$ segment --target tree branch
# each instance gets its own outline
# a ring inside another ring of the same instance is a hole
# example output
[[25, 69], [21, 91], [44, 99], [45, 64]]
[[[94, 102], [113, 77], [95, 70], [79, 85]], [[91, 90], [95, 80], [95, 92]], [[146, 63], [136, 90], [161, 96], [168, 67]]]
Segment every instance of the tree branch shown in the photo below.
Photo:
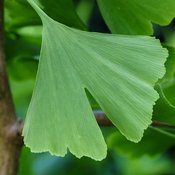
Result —
[[11, 95], [6, 72], [5, 60], [4, 43], [4, 14], [3, 7], [4, 3], [3, 0], [0, 0], [0, 103], [1, 109], [0, 107], [1, 113], [0, 118], [1, 120], [4, 116], [3, 114], [2, 116], [2, 111], [4, 114], [8, 114], [9, 117], [13, 119], [15, 118], [15, 113], [14, 106], [12, 101], [12, 97]]
[[[98, 124], [101, 126], [113, 126], [112, 122], [110, 121], [102, 111], [94, 111], [94, 114]], [[154, 127], [155, 128], [169, 129], [173, 130], [171, 129], [175, 130], [175, 125], [172, 125], [164, 122], [156, 121], [154, 120], [150, 126]]]
[[22, 145], [22, 140], [19, 129], [21, 125], [21, 122], [17, 120], [15, 113], [14, 107], [8, 81], [6, 70], [5, 61], [4, 40], [4, 0], [0, 0], [0, 175], [15, 175], [17, 174], [19, 155], [20, 157], [20, 152]]

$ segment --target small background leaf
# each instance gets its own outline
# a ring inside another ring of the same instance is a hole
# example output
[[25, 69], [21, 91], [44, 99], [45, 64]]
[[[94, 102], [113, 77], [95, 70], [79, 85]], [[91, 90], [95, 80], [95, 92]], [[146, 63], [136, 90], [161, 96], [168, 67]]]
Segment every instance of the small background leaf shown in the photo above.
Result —
[[175, 1], [173, 0], [158, 0], [154, 1], [150, 0], [143, 1], [139, 0], [98, 0], [98, 3], [103, 16], [112, 33], [127, 34], [136, 35], [149, 35], [153, 34], [153, 31], [151, 22], [161, 25], [168, 25], [175, 16]]
[[[146, 130], [142, 139], [138, 144], [130, 142], [123, 137], [119, 132], [116, 132], [112, 134], [109, 136], [107, 141], [108, 145], [109, 148], [115, 150], [118, 154], [123, 155], [127, 155], [131, 157], [140, 157], [146, 154], [147, 155], [149, 155], [153, 157], [158, 155], [163, 152], [164, 152], [169, 148], [175, 143], [175, 139], [172, 139], [172, 137], [168, 137], [167, 135], [163, 135], [163, 134], [157, 131], [155, 131], [150, 128]], [[158, 140], [162, 140], [163, 141], [162, 143], [158, 142]]]
[[36, 0], [38, 1], [40, 6], [46, 14], [52, 18], [53, 19], [57, 21], [67, 25], [71, 27], [82, 29], [85, 29], [85, 26], [77, 14], [76, 11], [75, 7], [72, 1], [73, 0], [48, 0], [50, 1], [44, 0]]
[[7, 30], [13, 30], [17, 28], [32, 25], [41, 25], [41, 21], [39, 17], [32, 7], [30, 5], [26, 0], [6, 0], [5, 3], [5, 10], [6, 24], [5, 26]]

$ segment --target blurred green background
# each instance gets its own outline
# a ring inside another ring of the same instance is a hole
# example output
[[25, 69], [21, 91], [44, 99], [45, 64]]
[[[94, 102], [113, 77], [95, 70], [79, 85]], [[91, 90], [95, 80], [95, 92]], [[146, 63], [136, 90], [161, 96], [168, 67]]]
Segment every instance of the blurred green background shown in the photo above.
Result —
[[[19, 175], [87, 175], [91, 174], [96, 175], [152, 175], [175, 174], [175, 137], [170, 137], [150, 128], [145, 133], [141, 142], [137, 144], [128, 141], [113, 127], [102, 128], [102, 130], [108, 145], [108, 155], [106, 159], [100, 162], [97, 162], [88, 158], [77, 159], [70, 154], [63, 158], [52, 156], [46, 153], [38, 154], [31, 153], [29, 149], [23, 146], [23, 148], [20, 160], [20, 168]], [[24, 118], [30, 101], [35, 80], [38, 64], [40, 50], [42, 30], [42, 25], [38, 16], [25, 0], [6, 0], [5, 9], [5, 20], [6, 46], [7, 66], [10, 82], [12, 92], [17, 114], [20, 118]], [[154, 24], [154, 36], [160, 39], [164, 46], [168, 48], [170, 55], [166, 64], [167, 68], [167, 72], [161, 84], [164, 94], [170, 103], [175, 105], [175, 80], [174, 76], [175, 68], [175, 20], [170, 25], [163, 27]], [[74, 0], [75, 9], [82, 22], [71, 23], [73, 26], [81, 28], [84, 30], [109, 33], [110, 32], [101, 15], [98, 6], [94, 0]], [[164, 98], [160, 98], [157, 102], [154, 108], [154, 114], [153, 119], [168, 122], [175, 125], [175, 109], [168, 104]], [[99, 108], [92, 99], [90, 99], [94, 109]], [[68, 24], [70, 19], [64, 19]], [[64, 9], [66, 14], [67, 13], [66, 9]]]

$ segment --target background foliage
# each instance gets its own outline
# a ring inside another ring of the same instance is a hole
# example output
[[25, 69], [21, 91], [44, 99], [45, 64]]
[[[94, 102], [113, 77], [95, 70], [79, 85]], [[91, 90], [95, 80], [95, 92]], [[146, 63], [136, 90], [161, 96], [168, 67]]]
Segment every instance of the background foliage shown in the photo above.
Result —
[[[169, 24], [175, 15], [175, 3], [173, 0], [161, 1], [148, 1], [142, 4], [136, 0], [129, 4], [122, 1], [116, 0], [116, 6], [113, 2], [106, 0], [98, 0], [99, 7], [96, 2], [92, 0], [79, 0], [71, 1], [67, 0], [67, 5], [60, 8], [57, 1], [47, 1], [41, 0], [40, 3], [44, 3], [45, 12], [53, 18], [71, 27], [78, 28], [82, 30], [94, 31], [110, 33], [110, 30], [115, 33], [153, 35], [161, 40], [163, 46], [169, 50], [169, 57], [166, 63], [166, 73], [164, 77], [159, 83], [158, 90], [161, 96], [154, 107], [154, 112], [153, 119], [168, 122], [174, 125], [175, 110], [173, 105], [175, 105], [175, 81], [174, 77], [175, 73], [175, 44], [174, 23]], [[168, 174], [175, 172], [173, 165], [174, 161], [173, 155], [174, 151], [174, 138], [170, 137], [150, 128], [145, 133], [142, 141], [137, 144], [128, 141], [118, 132], [113, 128], [102, 128], [105, 139], [108, 145], [109, 149], [107, 158], [101, 162], [96, 162], [87, 158], [79, 160], [69, 155], [64, 158], [53, 157], [48, 154], [33, 154], [26, 148], [24, 148], [21, 157], [20, 175], [24, 175], [79, 174], [120, 174], [132, 175], [139, 174]], [[40, 19], [36, 13], [25, 0], [6, 0], [6, 18], [5, 22], [6, 32], [6, 49], [8, 70], [12, 92], [18, 116], [23, 117], [26, 115], [26, 111], [30, 101], [34, 85], [38, 63], [41, 41], [42, 24]], [[98, 108], [98, 105], [91, 99], [93, 108]], [[110, 15], [119, 17], [111, 20]], [[157, 24], [163, 25], [169, 25], [166, 27], [162, 27]], [[111, 9], [117, 6], [119, 10]], [[139, 14], [141, 8], [143, 16]], [[145, 4], [146, 10], [141, 6]], [[129, 19], [133, 16], [134, 20]], [[61, 12], [58, 15], [57, 11]], [[148, 6], [152, 7], [150, 10]], [[112, 13], [105, 13], [109, 11]], [[173, 133], [174, 131], [167, 131]], [[130, 24], [131, 21], [135, 22]], [[156, 16], [154, 13], [156, 10]]]

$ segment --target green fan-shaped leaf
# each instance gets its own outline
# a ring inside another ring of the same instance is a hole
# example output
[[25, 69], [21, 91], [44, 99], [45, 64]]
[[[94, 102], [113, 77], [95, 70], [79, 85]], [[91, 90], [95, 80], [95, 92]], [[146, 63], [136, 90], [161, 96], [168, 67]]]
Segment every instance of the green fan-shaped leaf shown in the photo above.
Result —
[[70, 28], [53, 20], [40, 9], [34, 1], [30, 0], [30, 2], [39, 14], [43, 22], [43, 37], [40, 61], [36, 85], [28, 111], [26, 120], [23, 132], [25, 144], [30, 147], [33, 152], [37, 152], [48, 151], [53, 154], [62, 156], [66, 155], [67, 149], [78, 157], [87, 156], [99, 160], [105, 157], [106, 153], [106, 146], [101, 132], [94, 117], [84, 89], [89, 91], [109, 118], [126, 138], [137, 143], [141, 138], [144, 131], [151, 122], [152, 111], [153, 105], [159, 96], [153, 87], [158, 78], [162, 77], [165, 72], [164, 63], [167, 56], [167, 51], [163, 49], [158, 40], [151, 37], [139, 36], [126, 36], [86, 32]]
[[103, 16], [110, 29], [113, 33], [126, 34], [139, 34], [150, 35], [154, 32], [153, 31], [151, 22], [161, 25], [166, 25], [170, 23], [171, 21], [175, 16], [175, 1], [173, 0], [155, 0], [157, 1], [151, 0], [147, 0], [143, 1], [139, 0], [98, 0], [98, 3]]

